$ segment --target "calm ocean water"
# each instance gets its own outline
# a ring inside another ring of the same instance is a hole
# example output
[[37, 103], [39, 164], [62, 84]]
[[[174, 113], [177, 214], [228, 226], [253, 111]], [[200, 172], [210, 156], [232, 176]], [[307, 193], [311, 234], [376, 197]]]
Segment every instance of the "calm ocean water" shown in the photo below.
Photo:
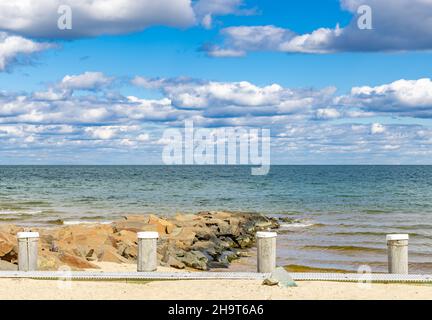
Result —
[[375, 272], [386, 271], [385, 233], [410, 233], [410, 271], [432, 272], [432, 166], [273, 166], [268, 176], [250, 176], [250, 167], [244, 166], [82, 166], [0, 166], [0, 221], [4, 222], [30, 225], [44, 225], [52, 223], [58, 219], [71, 223], [75, 221], [109, 221], [129, 213], [152, 213], [170, 215], [179, 212], [195, 212], [205, 210], [236, 210], [257, 212], [294, 218], [296, 223], [284, 225], [278, 240], [279, 264], [286, 265], [355, 270], [362, 264], [368, 264]]

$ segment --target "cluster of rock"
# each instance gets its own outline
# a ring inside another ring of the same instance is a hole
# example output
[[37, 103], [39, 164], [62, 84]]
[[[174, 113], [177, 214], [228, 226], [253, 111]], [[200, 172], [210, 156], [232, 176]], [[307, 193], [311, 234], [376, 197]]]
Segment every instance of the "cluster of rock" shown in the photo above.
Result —
[[[232, 260], [237, 259], [248, 254], [245, 250], [254, 244], [256, 231], [275, 229], [279, 227], [277, 219], [255, 214], [226, 212], [202, 212], [191, 215], [179, 215], [169, 218], [160, 218], [154, 215], [131, 215], [111, 224], [73, 225], [50, 228], [31, 228], [40, 233], [38, 266], [40, 270], [58, 270], [62, 265], [66, 265], [75, 270], [99, 267], [93, 262], [100, 261], [122, 263], [132, 263], [136, 261], [137, 255], [137, 231], [155, 231], [159, 232], [158, 249], [158, 258], [161, 265], [182, 269], [187, 267], [202, 270], [227, 267]], [[12, 225], [0, 225], [0, 269], [10, 269], [16, 267], [18, 256], [16, 233], [25, 229]]]

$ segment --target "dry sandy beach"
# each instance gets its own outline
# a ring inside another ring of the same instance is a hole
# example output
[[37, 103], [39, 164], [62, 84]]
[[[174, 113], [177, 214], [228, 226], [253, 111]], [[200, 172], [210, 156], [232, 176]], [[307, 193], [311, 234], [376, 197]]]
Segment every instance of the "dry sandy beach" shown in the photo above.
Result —
[[[180, 299], [225, 299], [229, 300], [246, 299], [260, 300], [279, 299], [298, 299], [302, 300], [311, 299], [342, 299], [346, 300], [359, 299], [432, 299], [432, 285], [398, 284], [373, 284], [368, 288], [355, 283], [319, 282], [297, 282], [298, 287], [290, 288], [271, 287], [262, 285], [261, 281], [249, 280], [192, 280], [170, 281], [131, 282], [121, 281], [78, 281], [68, 282], [53, 280], [9, 279], [0, 279], [0, 299], [95, 299], [99, 300], [116, 299], [159, 299], [163, 300]], [[104, 263], [98, 263], [100, 267], [99, 271], [135, 271], [136, 265], [132, 264]], [[159, 271], [174, 271], [167, 268], [160, 268]]]

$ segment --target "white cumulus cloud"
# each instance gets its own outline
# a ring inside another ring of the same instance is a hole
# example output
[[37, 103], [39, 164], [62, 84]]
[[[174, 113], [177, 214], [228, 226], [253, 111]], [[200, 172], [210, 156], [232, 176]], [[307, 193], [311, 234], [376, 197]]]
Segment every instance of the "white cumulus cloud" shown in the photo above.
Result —
[[[37, 1], [29, 0], [12, 1], [6, 0], [0, 0], [0, 29], [31, 37], [60, 38], [71, 38], [95, 36], [106, 34], [119, 34], [142, 30], [149, 26], [160, 25], [179, 27], [192, 26], [195, 22], [195, 15], [190, 0], [70, 0], [41, 0]], [[70, 6], [72, 13], [72, 30], [60, 30], [57, 26], [57, 22], [60, 16], [57, 9], [62, 5]]]
[[391, 83], [372, 87], [368, 86], [356, 87], [352, 88], [350, 95], [345, 97], [341, 97], [340, 102], [346, 105], [356, 106], [368, 111], [383, 113], [391, 113], [395, 115], [404, 116], [430, 118], [432, 117], [432, 80], [428, 78], [424, 78], [416, 80], [407, 80], [403, 79], [395, 81]]
[[112, 79], [106, 76], [100, 72], [87, 72], [77, 75], [66, 75], [62, 80], [59, 85], [61, 87], [66, 89], [79, 90], [91, 90], [96, 89], [111, 83]]
[[[222, 29], [221, 34], [224, 39], [223, 45], [208, 45], [204, 47], [210, 56], [216, 57], [231, 56], [229, 52], [241, 52], [246, 53], [250, 51], [273, 51], [291, 53], [305, 53], [322, 54], [338, 52], [366, 52], [389, 51], [432, 50], [432, 1], [426, 0], [370, 0], [366, 1], [360, 0], [340, 0], [341, 8], [348, 11], [353, 15], [351, 22], [343, 27], [339, 27], [338, 21], [334, 21], [335, 28], [322, 27], [303, 34], [299, 34], [288, 28], [277, 27], [272, 25], [254, 26], [236, 26]], [[371, 21], [372, 29], [362, 29], [358, 27], [358, 21], [364, 13], [358, 14], [358, 9], [366, 4], [371, 10]]]
[[10, 35], [4, 32], [0, 32], [0, 71], [4, 71], [11, 63], [15, 62], [22, 56], [27, 56], [32, 54], [38, 52], [51, 48], [53, 45], [46, 43], [37, 42], [18, 36], [14, 35]]

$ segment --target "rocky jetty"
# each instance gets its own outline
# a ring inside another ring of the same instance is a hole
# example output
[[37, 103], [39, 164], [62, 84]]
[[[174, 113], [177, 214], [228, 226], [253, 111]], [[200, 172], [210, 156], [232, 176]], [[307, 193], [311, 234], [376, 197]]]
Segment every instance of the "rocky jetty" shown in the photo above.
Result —
[[0, 225], [0, 270], [9, 270], [16, 269], [18, 255], [16, 234], [20, 231], [36, 231], [40, 233], [39, 250], [39, 270], [57, 270], [62, 266], [67, 265], [73, 270], [80, 270], [88, 268], [99, 268], [94, 262], [99, 261], [122, 263], [132, 263], [136, 261], [137, 255], [137, 231], [157, 231], [160, 236], [158, 243], [158, 258], [161, 265], [168, 266], [180, 269], [187, 268], [202, 270], [208, 270], [212, 268], [226, 268], [235, 259], [248, 255], [247, 249], [255, 244], [255, 231], [277, 229], [279, 225], [278, 220], [257, 214], [229, 212], [200, 212], [196, 214], [181, 214], [168, 218], [161, 218], [154, 215], [130, 215], [110, 224], [88, 224], [60, 226], [49, 228], [25, 228], [12, 225]]

